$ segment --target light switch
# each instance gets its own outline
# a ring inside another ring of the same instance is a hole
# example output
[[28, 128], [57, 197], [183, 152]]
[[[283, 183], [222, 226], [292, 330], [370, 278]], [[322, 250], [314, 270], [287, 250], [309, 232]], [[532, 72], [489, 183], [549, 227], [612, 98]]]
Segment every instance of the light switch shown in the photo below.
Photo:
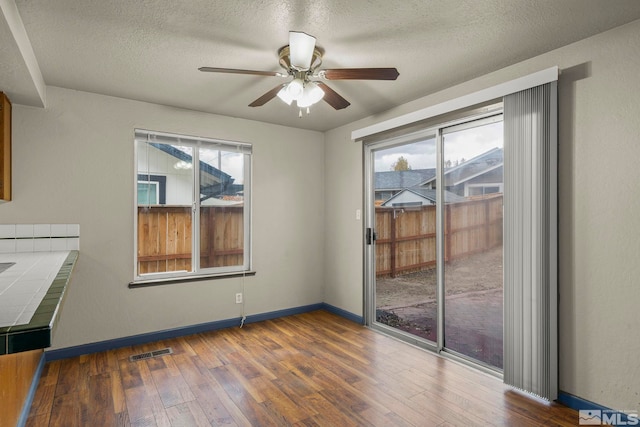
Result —
[[361, 220], [361, 211], [360, 209], [356, 209], [356, 220]]

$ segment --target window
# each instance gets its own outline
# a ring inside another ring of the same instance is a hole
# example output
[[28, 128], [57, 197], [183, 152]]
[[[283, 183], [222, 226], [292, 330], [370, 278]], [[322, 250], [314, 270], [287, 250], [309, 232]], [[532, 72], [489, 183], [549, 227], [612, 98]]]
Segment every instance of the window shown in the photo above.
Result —
[[145, 204], [149, 205], [154, 204], [159, 204], [158, 192], [157, 183], [152, 182], [148, 181], [138, 181], [138, 187], [137, 189], [138, 193], [137, 195], [139, 204]]
[[469, 184], [465, 185], [465, 197], [481, 196], [489, 194], [502, 193], [503, 191], [503, 183], [494, 183], [492, 184]]
[[251, 145], [242, 143], [140, 130], [135, 130], [136, 167], [135, 236], [135, 282], [245, 272], [250, 269], [250, 191]]
[[138, 205], [165, 204], [166, 196], [166, 176], [148, 175], [138, 174], [137, 196]]

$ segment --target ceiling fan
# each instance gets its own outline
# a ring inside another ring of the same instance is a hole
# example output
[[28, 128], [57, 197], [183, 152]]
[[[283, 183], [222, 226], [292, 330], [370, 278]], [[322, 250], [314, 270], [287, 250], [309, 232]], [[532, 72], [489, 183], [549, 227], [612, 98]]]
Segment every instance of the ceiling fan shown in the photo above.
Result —
[[339, 110], [348, 107], [350, 103], [326, 84], [323, 80], [396, 80], [399, 74], [396, 68], [357, 68], [335, 69], [319, 69], [322, 61], [324, 50], [316, 45], [316, 38], [303, 32], [289, 31], [289, 44], [278, 50], [280, 66], [287, 72], [279, 72], [207, 67], [200, 67], [199, 71], [220, 73], [243, 74], [286, 78], [293, 77], [286, 83], [280, 84], [248, 105], [255, 108], [261, 106], [277, 96], [290, 106], [294, 100], [300, 109], [299, 117], [302, 115], [302, 108], [307, 108], [314, 104], [322, 99], [335, 109]]

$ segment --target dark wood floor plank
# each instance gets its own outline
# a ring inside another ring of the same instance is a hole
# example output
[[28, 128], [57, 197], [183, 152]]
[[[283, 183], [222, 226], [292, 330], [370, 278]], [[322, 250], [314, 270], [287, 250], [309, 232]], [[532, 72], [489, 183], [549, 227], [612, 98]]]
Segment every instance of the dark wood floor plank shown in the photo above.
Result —
[[49, 424], [51, 426], [83, 426], [83, 412], [87, 405], [80, 404], [81, 400], [78, 392], [74, 392], [72, 393], [64, 394], [54, 397]]
[[[131, 362], [128, 363], [137, 364], [142, 381], [142, 387], [145, 393], [146, 397], [154, 416], [155, 422], [158, 427], [170, 426], [170, 422], [167, 416], [165, 407], [163, 403], [151, 373], [145, 360], [141, 361]], [[129, 410], [131, 406], [127, 405]]]
[[252, 380], [252, 381], [259, 382], [261, 387], [260, 389], [262, 394], [266, 397], [266, 400], [278, 413], [282, 413], [284, 418], [288, 423], [292, 424], [317, 414], [317, 412], [312, 407], [305, 405], [300, 405], [296, 403], [297, 398], [292, 399], [289, 395], [285, 394], [281, 389], [278, 382], [269, 380], [263, 377], [259, 377]]
[[152, 406], [150, 395], [149, 397], [143, 385], [139, 387], [134, 387], [125, 389], [125, 398], [128, 410], [127, 412], [131, 425], [156, 425], [155, 421], [153, 405]]
[[30, 414], [25, 424], [25, 427], [38, 427], [47, 426], [49, 425], [50, 417], [50, 413], [46, 413], [48, 414]]
[[119, 370], [115, 370], [110, 372], [111, 382], [111, 399], [115, 414], [121, 414], [126, 413], [126, 402], [121, 374]]
[[45, 415], [48, 420], [55, 395], [56, 384], [48, 385], [41, 385], [39, 384], [33, 399], [29, 414], [29, 417], [43, 415]]
[[195, 400], [195, 397], [179, 371], [177, 373], [168, 367], [164, 369], [157, 369], [150, 372], [164, 408], [168, 408], [180, 404]]
[[250, 423], [250, 425], [260, 426], [265, 425], [278, 425], [278, 420], [272, 418], [262, 405], [253, 398], [247, 387], [247, 381], [238, 381], [239, 375], [234, 375], [233, 370], [235, 369], [230, 365], [226, 365], [210, 370], [217, 381], [222, 387], [230, 398]]
[[211, 425], [209, 421], [197, 402], [186, 402], [167, 409], [167, 415], [172, 426], [176, 427], [180, 426], [189, 427], [205, 427]]
[[208, 369], [211, 369], [223, 365], [223, 364], [209, 348], [205, 338], [200, 334], [189, 336], [189, 338], [191, 347], [194, 351], [199, 359], [203, 362]]
[[139, 365], [138, 363], [132, 363], [127, 359], [120, 359], [119, 362], [119, 370], [123, 387], [125, 390], [131, 388], [139, 387], [143, 385], [142, 378], [140, 374]]
[[201, 406], [207, 415], [209, 419], [214, 421], [212, 425], [229, 425], [250, 426], [251, 424], [242, 411], [234, 402], [221, 385], [209, 369], [197, 357], [192, 359], [193, 364], [197, 367], [202, 377], [206, 382], [193, 389]]
[[425, 423], [425, 415], [429, 415], [430, 423], [440, 423], [445, 420], [434, 413], [426, 414], [411, 404], [408, 398], [396, 392], [388, 387], [383, 383], [373, 386], [369, 383], [359, 382], [351, 385], [362, 393], [366, 394], [381, 402], [394, 413], [412, 425], [419, 426]]
[[63, 395], [77, 391], [84, 379], [80, 378], [80, 374], [81, 366], [79, 358], [74, 358], [72, 359], [65, 359], [61, 361], [58, 379], [56, 386], [56, 395]]
[[99, 374], [90, 376], [88, 398], [87, 411], [82, 421], [86, 424], [91, 424], [92, 420], [100, 420], [106, 426], [115, 425], [115, 413], [113, 405], [112, 392], [111, 376], [109, 372]]
[[[577, 424], [578, 416], [576, 412], [556, 403], [547, 403], [507, 387], [494, 377], [372, 331], [348, 320], [323, 311], [318, 311], [221, 330], [139, 345], [46, 363], [27, 420], [28, 426], [192, 426], [226, 425], [231, 426], [396, 426], [511, 425], [526, 426], [549, 425], [569, 426]], [[132, 362], [128, 360], [130, 355], [156, 350], [171, 346], [173, 354]]]
[[304, 398], [319, 414], [310, 418], [318, 425], [325, 426], [343, 426], [345, 427], [360, 426], [364, 420], [359, 421], [346, 412], [339, 406], [337, 406], [320, 394], [314, 394]]

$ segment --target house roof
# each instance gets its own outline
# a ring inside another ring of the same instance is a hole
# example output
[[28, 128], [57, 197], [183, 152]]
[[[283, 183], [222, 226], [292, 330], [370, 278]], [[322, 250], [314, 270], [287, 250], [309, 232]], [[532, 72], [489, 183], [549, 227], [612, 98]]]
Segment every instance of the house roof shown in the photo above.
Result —
[[[386, 206], [393, 205], [392, 201], [398, 198], [402, 193], [409, 192], [415, 195], [419, 198], [425, 199], [432, 203], [436, 203], [437, 193], [437, 189], [428, 189], [420, 187], [413, 187], [411, 188], [407, 188], [396, 194], [384, 202], [381, 206]], [[445, 203], [449, 203], [462, 202], [467, 200], [466, 198], [445, 190], [444, 193]]]
[[435, 168], [429, 169], [422, 169], [399, 171], [391, 171], [375, 172], [374, 177], [375, 181], [374, 186], [375, 190], [383, 190], [400, 189], [412, 187], [432, 178], [435, 178]]
[[[190, 163], [192, 162], [192, 156], [189, 154], [171, 145], [158, 143], [150, 143], [150, 145], [180, 160]], [[229, 175], [203, 161], [200, 161], [200, 170], [216, 178], [217, 181], [224, 182], [233, 182], [234, 179]]]
[[[496, 147], [485, 152], [454, 167], [446, 169], [444, 173], [445, 181], [447, 186], [456, 185], [464, 182], [502, 166], [504, 154], [502, 148]], [[435, 175], [420, 183], [419, 185], [423, 186], [435, 180]]]
[[[200, 187], [201, 201], [211, 198], [216, 198], [223, 195], [233, 195], [243, 190], [243, 185], [239, 184], [234, 184], [235, 179], [231, 176], [203, 161], [200, 161], [200, 171], [206, 175], [201, 175]], [[191, 163], [193, 159], [191, 155], [169, 144], [150, 143], [150, 145], [182, 161]]]

